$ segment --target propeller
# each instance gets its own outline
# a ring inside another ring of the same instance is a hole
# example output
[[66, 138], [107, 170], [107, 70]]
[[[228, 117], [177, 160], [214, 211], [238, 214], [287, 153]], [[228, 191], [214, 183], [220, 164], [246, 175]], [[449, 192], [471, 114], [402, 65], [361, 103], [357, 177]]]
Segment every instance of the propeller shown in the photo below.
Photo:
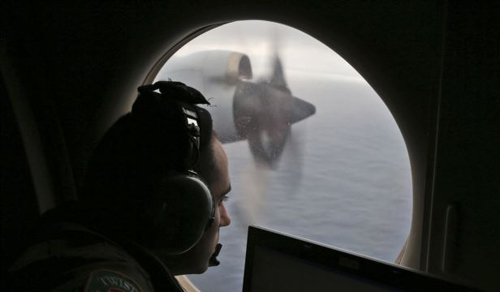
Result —
[[[268, 76], [257, 81], [242, 81], [236, 91], [233, 105], [235, 124], [238, 134], [248, 140], [250, 150], [257, 165], [248, 166], [243, 173], [243, 184], [241, 200], [235, 205], [238, 210], [237, 214], [243, 224], [254, 224], [261, 216], [265, 200], [270, 196], [268, 186], [272, 179], [284, 179], [281, 183], [287, 189], [286, 193], [293, 196], [299, 187], [302, 176], [302, 147], [301, 142], [292, 132], [292, 125], [315, 114], [316, 109], [314, 105], [293, 95], [286, 80], [284, 67], [276, 44], [270, 62], [272, 67]], [[282, 157], [286, 152], [286, 157], [283, 162], [287, 171], [286, 176], [281, 175], [274, 177], [274, 172], [278, 167]]]
[[297, 97], [293, 96], [285, 78], [282, 62], [276, 49], [272, 61], [272, 71], [270, 76], [266, 79], [262, 79], [258, 82], [246, 81], [241, 82], [236, 91], [233, 106], [235, 123], [236, 129], [241, 137], [248, 138], [250, 149], [257, 163], [272, 169], [276, 168], [288, 139], [291, 129], [292, 124], [300, 121], [314, 114], [316, 109], [314, 105]]
[[213, 50], [202, 51], [170, 60], [158, 76], [157, 80], [176, 80], [184, 82], [202, 92], [210, 101], [212, 97], [215, 105], [206, 108], [211, 112], [216, 130], [222, 143], [228, 143], [247, 139], [252, 153], [258, 165], [272, 169], [276, 168], [284, 149], [292, 125], [314, 114], [316, 108], [308, 102], [293, 96], [285, 77], [285, 72], [279, 52], [277, 36], [274, 41], [270, 42], [273, 47], [273, 52], [269, 53], [271, 69], [269, 75], [256, 81], [253, 78], [253, 74], [249, 56], [245, 54], [233, 51]]

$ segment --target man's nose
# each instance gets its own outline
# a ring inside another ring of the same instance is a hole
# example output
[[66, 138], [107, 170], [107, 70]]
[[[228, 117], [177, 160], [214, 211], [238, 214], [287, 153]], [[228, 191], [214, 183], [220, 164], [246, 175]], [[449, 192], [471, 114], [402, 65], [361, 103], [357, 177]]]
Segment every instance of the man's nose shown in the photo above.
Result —
[[225, 205], [223, 203], [222, 206], [220, 208], [220, 226], [222, 227], [230, 225], [231, 221], [231, 218], [227, 209]]

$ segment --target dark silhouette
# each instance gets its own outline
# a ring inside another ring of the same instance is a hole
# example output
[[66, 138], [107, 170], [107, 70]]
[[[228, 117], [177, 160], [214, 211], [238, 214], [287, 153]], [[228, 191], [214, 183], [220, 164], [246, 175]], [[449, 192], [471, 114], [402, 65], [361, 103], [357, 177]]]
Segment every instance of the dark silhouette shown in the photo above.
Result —
[[101, 141], [89, 163], [83, 192], [78, 201], [69, 202], [46, 213], [33, 237], [28, 249], [16, 262], [10, 270], [12, 278], [12, 289], [26, 291], [47, 291], [55, 289], [87, 289], [86, 291], [117, 289], [121, 291], [183, 291], [173, 275], [203, 273], [209, 265], [218, 265], [216, 257], [222, 245], [218, 244], [218, 232], [220, 227], [229, 225], [230, 219], [223, 201], [230, 189], [227, 165], [227, 158], [217, 137], [212, 130], [212, 121], [209, 113], [194, 104], [208, 104], [207, 100], [198, 91], [179, 82], [161, 82], [139, 87], [139, 95], [130, 113], [123, 116], [110, 128]]

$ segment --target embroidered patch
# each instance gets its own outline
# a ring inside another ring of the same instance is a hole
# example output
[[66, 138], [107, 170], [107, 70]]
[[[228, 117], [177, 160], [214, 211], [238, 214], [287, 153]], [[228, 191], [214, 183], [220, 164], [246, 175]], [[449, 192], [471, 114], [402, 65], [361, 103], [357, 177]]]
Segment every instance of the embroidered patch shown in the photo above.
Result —
[[109, 270], [100, 270], [92, 272], [86, 285], [85, 292], [142, 292], [143, 290], [138, 284], [126, 276], [118, 272]]

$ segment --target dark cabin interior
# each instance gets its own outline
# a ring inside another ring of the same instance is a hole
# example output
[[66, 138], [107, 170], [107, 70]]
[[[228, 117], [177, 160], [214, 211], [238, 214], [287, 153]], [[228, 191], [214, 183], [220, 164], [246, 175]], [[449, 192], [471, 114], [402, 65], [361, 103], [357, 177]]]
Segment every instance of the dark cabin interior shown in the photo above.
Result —
[[185, 1], [165, 1], [89, 2], [85, 1], [53, 3], [4, 1], [0, 6], [2, 23], [0, 29], [0, 88], [2, 103], [1, 245], [2, 251], [2, 283], [5, 283], [5, 272], [19, 253], [22, 241], [41, 213], [66, 200], [77, 198], [88, 158], [104, 131], [118, 116], [139, 85], [149, 81], [165, 60], [187, 41], [214, 26], [238, 20], [257, 19], [277, 22], [294, 27], [316, 38], [337, 52], [362, 74], [382, 98], [398, 123], [408, 148], [412, 167], [414, 204], [412, 225], [403, 265], [453, 279], [463, 279], [484, 290], [497, 291], [500, 286], [497, 279], [500, 268], [500, 179], [500, 117], [500, 37], [499, 3], [495, 1], [468, 2], [442, 1], [320, 1], [260, 1]]

